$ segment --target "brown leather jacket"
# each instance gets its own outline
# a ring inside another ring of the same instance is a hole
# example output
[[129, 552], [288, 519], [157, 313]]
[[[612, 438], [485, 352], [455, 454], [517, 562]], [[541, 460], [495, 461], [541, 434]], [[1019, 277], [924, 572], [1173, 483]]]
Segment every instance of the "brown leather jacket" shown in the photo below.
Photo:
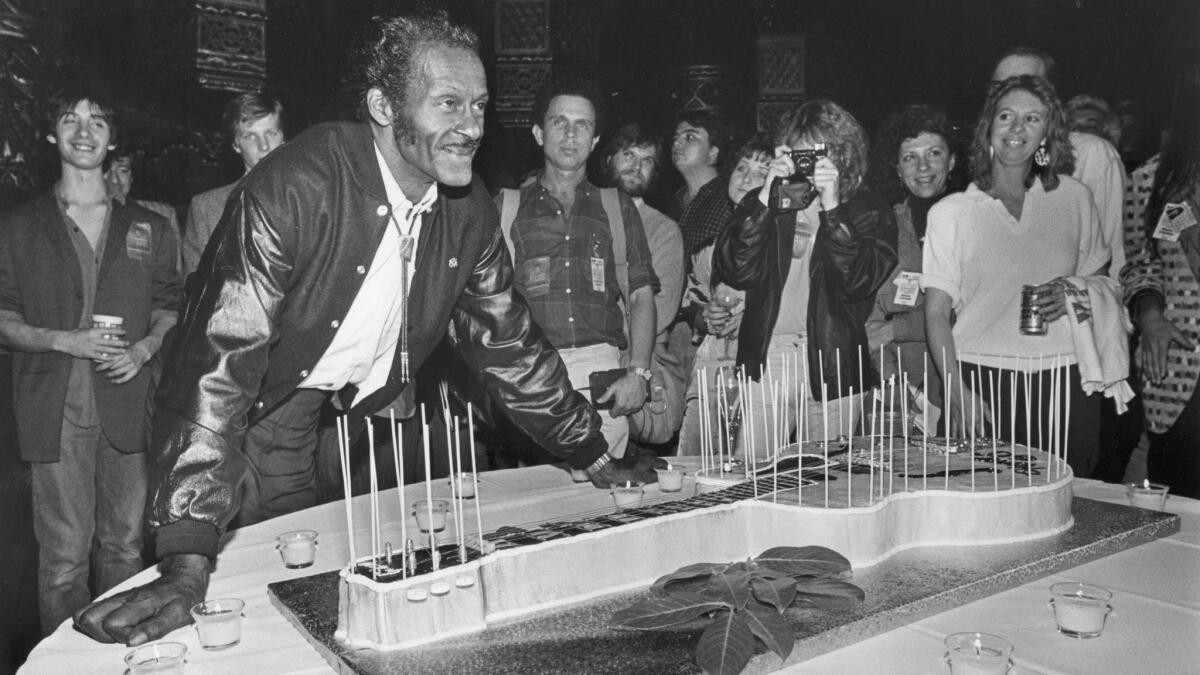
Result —
[[[157, 397], [158, 412], [152, 442], [158, 462], [150, 516], [158, 557], [178, 553], [216, 554], [218, 536], [235, 513], [246, 463], [241, 446], [246, 427], [284, 401], [325, 352], [361, 286], [388, 223], [388, 205], [369, 127], [338, 122], [314, 127], [267, 157], [238, 185], [189, 285], [185, 308]], [[479, 179], [463, 189], [439, 186], [439, 199], [424, 219], [408, 306], [411, 372], [416, 372], [449, 328], [459, 355], [520, 428], [578, 469], [588, 466], [606, 450], [599, 418], [583, 397], [572, 389], [562, 362], [511, 291], [512, 265], [498, 228], [498, 214]], [[385, 386], [354, 407], [350, 415], [370, 414], [406, 392], [397, 360]]]

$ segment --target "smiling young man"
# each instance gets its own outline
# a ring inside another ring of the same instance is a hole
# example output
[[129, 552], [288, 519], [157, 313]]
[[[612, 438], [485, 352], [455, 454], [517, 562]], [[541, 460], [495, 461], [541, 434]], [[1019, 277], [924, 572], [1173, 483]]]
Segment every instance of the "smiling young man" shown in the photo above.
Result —
[[[284, 113], [282, 104], [276, 99], [257, 93], [247, 93], [238, 96], [226, 103], [223, 115], [223, 128], [234, 152], [241, 157], [245, 175], [271, 152], [281, 146], [285, 140], [282, 119]], [[190, 203], [182, 248], [182, 252], [185, 274], [194, 271], [223, 213], [228, 198], [240, 180], [196, 195]]]
[[[146, 431], [150, 421], [146, 404], [162, 336], [174, 325], [179, 291], [175, 236], [162, 216], [112, 198], [102, 173], [103, 160], [116, 141], [112, 107], [94, 93], [70, 92], [54, 102], [53, 129], [47, 139], [58, 148], [62, 178], [45, 194], [0, 216], [0, 344], [14, 352], [15, 412], [22, 459], [31, 463], [34, 528], [39, 550], [38, 592], [43, 632], [49, 633], [89, 600], [89, 566], [96, 592], [104, 592], [142, 569], [142, 523], [147, 486]], [[93, 314], [120, 316], [123, 328], [93, 328]]]
[[362, 98], [367, 124], [331, 123], [310, 129], [267, 158], [233, 192], [217, 237], [191, 283], [180, 327], [157, 398], [158, 410], [152, 444], [158, 458], [150, 508], [162, 576], [149, 584], [95, 604], [76, 615], [76, 626], [98, 640], [142, 644], [188, 622], [188, 607], [203, 598], [220, 535], [240, 507], [245, 524], [315, 505], [313, 456], [319, 407], [333, 395], [354, 425], [398, 399], [412, 404], [412, 376], [447, 332], [460, 357], [517, 425], [551, 452], [592, 476], [597, 486], [628, 479], [609, 459], [595, 410], [571, 388], [561, 361], [512, 294], [512, 269], [491, 199], [470, 166], [482, 135], [488, 95], [476, 37], [437, 13], [374, 21], [359, 50]]

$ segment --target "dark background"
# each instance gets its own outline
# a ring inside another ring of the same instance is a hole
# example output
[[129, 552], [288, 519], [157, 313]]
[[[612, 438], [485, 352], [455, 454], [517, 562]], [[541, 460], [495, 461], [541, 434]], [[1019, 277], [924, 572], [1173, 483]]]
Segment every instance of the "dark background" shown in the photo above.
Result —
[[[1148, 153], [1169, 116], [1177, 73], [1196, 59], [1200, 22], [1200, 2], [1189, 0], [859, 0], [812, 2], [804, 0], [551, 0], [552, 13], [590, 16], [591, 35], [553, 34], [553, 45], [566, 47], [587, 38], [591, 58], [557, 54], [553, 65], [593, 71], [607, 92], [611, 123], [640, 120], [667, 134], [682, 102], [669, 94], [671, 69], [706, 64], [728, 68], [734, 92], [727, 114], [750, 132], [755, 124], [756, 38], [762, 34], [806, 34], [806, 97], [829, 96], [844, 104], [871, 130], [887, 114], [910, 102], [936, 103], [970, 126], [996, 57], [1007, 45], [1024, 44], [1046, 49], [1058, 59], [1057, 81], [1063, 98], [1087, 92], [1115, 102], [1132, 98], [1144, 111]], [[207, 88], [186, 80], [164, 82], [147, 76], [146, 55], [155, 41], [171, 40], [175, 27], [159, 12], [191, 6], [184, 0], [0, 0], [0, 207], [44, 189], [57, 177], [57, 161], [36, 109], [51, 88], [68, 79], [83, 78], [110, 88], [122, 104], [124, 133], [147, 159], [140, 160], [134, 196], [167, 201], [182, 209], [192, 194], [236, 179], [242, 167], [219, 133], [220, 105], [235, 92]], [[290, 134], [315, 122], [355, 115], [342, 54], [352, 35], [373, 15], [404, 11], [417, 3], [374, 0], [267, 0], [265, 88], [285, 100]], [[14, 669], [37, 639], [35, 558], [29, 523], [28, 468], [18, 460], [11, 418], [11, 381], [7, 356], [0, 357], [0, 543], [0, 673]], [[508, 181], [541, 163], [526, 127], [503, 128], [491, 114], [485, 144], [475, 166], [495, 183]], [[494, 93], [494, 0], [451, 0], [445, 3], [454, 17], [478, 29]]]

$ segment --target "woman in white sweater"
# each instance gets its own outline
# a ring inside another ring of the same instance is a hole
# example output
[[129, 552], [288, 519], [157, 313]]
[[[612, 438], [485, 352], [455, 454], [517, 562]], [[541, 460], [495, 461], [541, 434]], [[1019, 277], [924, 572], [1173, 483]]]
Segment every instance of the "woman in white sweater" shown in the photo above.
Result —
[[[1062, 284], [1057, 278], [1098, 274], [1108, 260], [1093, 199], [1087, 188], [1070, 177], [1073, 157], [1062, 106], [1051, 84], [1042, 78], [1021, 75], [1005, 81], [991, 91], [976, 127], [970, 153], [972, 183], [965, 192], [947, 197], [931, 209], [923, 255], [922, 287], [926, 292], [926, 325], [931, 358], [944, 379], [951, 433], [965, 434], [972, 427], [983, 434], [993, 406], [999, 412], [990, 432], [1006, 440], [1015, 433], [1015, 441], [1049, 449], [1067, 448], [1069, 462], [1077, 476], [1087, 477], [1095, 465], [1100, 397], [1086, 397], [1080, 384]], [[1035, 286], [1036, 305], [1046, 328], [1044, 336], [1021, 333], [1022, 287]], [[1056, 381], [1062, 394], [1053, 398]]]

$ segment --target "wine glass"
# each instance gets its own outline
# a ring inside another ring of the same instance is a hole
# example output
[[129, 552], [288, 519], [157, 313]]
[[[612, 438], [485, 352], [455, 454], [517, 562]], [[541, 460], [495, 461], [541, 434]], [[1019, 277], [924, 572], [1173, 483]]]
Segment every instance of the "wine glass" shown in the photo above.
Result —
[[[712, 298], [712, 302], [728, 311], [728, 315], [722, 325], [722, 329], [739, 311], [744, 299], [744, 293], [721, 284]], [[731, 361], [735, 359], [729, 354], [731, 342], [735, 339], [730, 333], [723, 338], [723, 351], [719, 361]]]

